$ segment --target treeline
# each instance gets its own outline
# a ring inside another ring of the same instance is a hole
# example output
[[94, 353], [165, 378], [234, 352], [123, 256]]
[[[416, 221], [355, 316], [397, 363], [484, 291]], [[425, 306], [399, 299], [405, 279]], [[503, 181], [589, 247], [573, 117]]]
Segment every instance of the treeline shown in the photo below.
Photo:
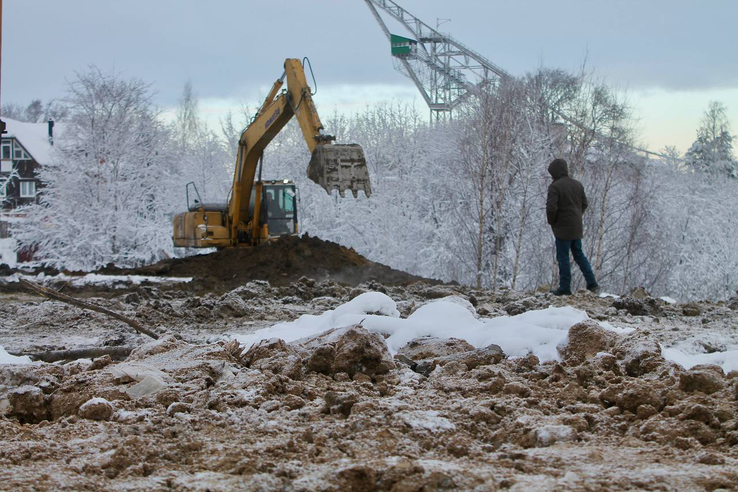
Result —
[[[414, 106], [392, 103], [376, 105], [354, 115], [322, 114], [324, 126], [342, 142], [361, 143], [367, 156], [374, 193], [370, 200], [331, 197], [305, 176], [309, 156], [298, 126], [291, 123], [264, 153], [264, 179], [292, 178], [298, 183], [300, 220], [305, 232], [352, 247], [372, 259], [412, 273], [494, 289], [507, 288], [530, 290], [556, 284], [553, 238], [544, 218], [545, 192], [551, 180], [545, 168], [553, 157], [565, 157], [572, 175], [584, 183], [591, 206], [585, 217], [585, 248], [605, 290], [618, 294], [640, 285], [656, 294], [684, 298], [725, 298], [738, 287], [738, 229], [734, 212], [738, 207], [732, 140], [723, 105], [716, 103], [709, 107], [696, 141], [685, 157], [667, 148], [658, 159], [639, 152], [632, 109], [621, 95], [590, 75], [543, 69], [531, 75], [492, 86], [456, 112], [452, 121], [429, 126]], [[230, 114], [217, 129], [208, 128], [199, 116], [197, 99], [190, 84], [186, 85], [174, 122], [166, 125], [152, 102], [149, 87], [139, 80], [127, 80], [92, 69], [73, 82], [65, 101], [65, 131], [56, 145], [58, 166], [49, 166], [41, 172], [46, 185], [39, 206], [28, 210], [30, 219], [16, 226], [16, 236], [52, 265], [88, 269], [108, 263], [141, 264], [179, 253], [171, 248], [169, 217], [184, 208], [184, 183], [194, 180], [206, 201], [225, 200], [230, 188], [236, 143], [248, 116]]]

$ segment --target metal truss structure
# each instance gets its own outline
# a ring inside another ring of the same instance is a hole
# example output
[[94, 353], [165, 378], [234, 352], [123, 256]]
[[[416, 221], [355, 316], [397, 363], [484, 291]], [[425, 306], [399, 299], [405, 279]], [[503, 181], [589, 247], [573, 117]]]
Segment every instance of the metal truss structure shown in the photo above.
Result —
[[[392, 45], [392, 52], [395, 68], [413, 81], [431, 110], [431, 121], [444, 120], [451, 117], [453, 109], [470, 96], [479, 93], [484, 86], [510, 76], [507, 72], [480, 54], [449, 35], [441, 33], [408, 12], [392, 0], [364, 0]], [[404, 38], [391, 33], [380, 13], [381, 10], [396, 20], [409, 32], [411, 37]]]

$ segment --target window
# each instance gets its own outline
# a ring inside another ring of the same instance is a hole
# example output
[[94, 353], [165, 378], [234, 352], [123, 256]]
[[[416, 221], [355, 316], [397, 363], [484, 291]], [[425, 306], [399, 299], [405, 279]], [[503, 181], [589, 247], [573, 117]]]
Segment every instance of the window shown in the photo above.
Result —
[[14, 146], [13, 159], [16, 160], [30, 160], [30, 158], [21, 145], [17, 142], [15, 142]]
[[4, 160], [8, 160], [12, 159], [12, 142], [9, 140], [3, 140], [2, 143], [0, 150], [0, 158]]
[[296, 233], [295, 197], [296, 195], [294, 185], [285, 186], [275, 185], [265, 185], [263, 199], [269, 237], [276, 237], [285, 234], [292, 234]]
[[12, 170], [13, 165], [12, 161], [0, 161], [0, 173], [10, 173]]
[[36, 191], [36, 185], [35, 181], [20, 181], [20, 197], [25, 198], [31, 198], [35, 197]]

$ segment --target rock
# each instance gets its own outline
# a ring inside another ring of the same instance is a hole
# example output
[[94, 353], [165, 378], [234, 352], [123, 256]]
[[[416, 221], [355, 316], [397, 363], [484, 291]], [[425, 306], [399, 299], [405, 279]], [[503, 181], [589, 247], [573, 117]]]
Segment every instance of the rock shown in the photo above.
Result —
[[369, 382], [369, 384], [372, 380], [371, 377], [363, 373], [359, 372], [357, 372], [352, 376], [353, 381], [361, 383], [364, 382]]
[[520, 371], [531, 371], [537, 368], [540, 364], [540, 360], [535, 354], [530, 353], [525, 356], [517, 359], [516, 358], [515, 362], [518, 367]]
[[410, 369], [415, 370], [417, 366], [417, 363], [408, 357], [402, 354], [399, 353], [394, 356], [395, 361], [405, 365], [410, 368]]
[[532, 431], [533, 443], [535, 447], [547, 447], [559, 442], [573, 442], [578, 440], [579, 438], [577, 431], [572, 427], [565, 425], [550, 425], [546, 426], [540, 427]]
[[607, 352], [614, 345], [618, 338], [616, 334], [606, 330], [593, 321], [585, 321], [576, 324], [569, 329], [568, 338], [564, 346], [558, 346], [558, 350], [564, 360], [571, 364], [579, 364], [601, 352]]
[[255, 344], [243, 355], [241, 359], [245, 366], [262, 371], [270, 371], [276, 374], [282, 374], [294, 380], [301, 380], [302, 376], [304, 359], [300, 350], [294, 346], [286, 344], [283, 340], [275, 338], [263, 340]]
[[442, 299], [442, 298], [454, 296], [453, 292], [444, 288], [440, 286], [425, 286], [425, 288], [417, 292], [418, 295], [427, 299]]
[[720, 422], [726, 422], [732, 419], [735, 415], [733, 410], [729, 404], [724, 403], [718, 405], [714, 410], [714, 414]]
[[[472, 370], [478, 367], [496, 364], [503, 360], [506, 355], [498, 345], [493, 344], [481, 349], [476, 349], [465, 341], [456, 339], [441, 340], [430, 337], [424, 337], [410, 342], [415, 344], [407, 350], [406, 355], [402, 353], [405, 348], [401, 349], [396, 358], [406, 357], [407, 352], [414, 355], [418, 358], [407, 357], [413, 364], [408, 364], [414, 371], [427, 376], [439, 366], [445, 366], [451, 363], [463, 364], [467, 370]], [[463, 351], [460, 349], [468, 349]]]
[[325, 404], [323, 408], [323, 413], [336, 414], [341, 414], [347, 417], [350, 415], [352, 407], [358, 402], [358, 395], [351, 393], [344, 393], [329, 391], [324, 395]]
[[110, 356], [106, 354], [100, 357], [94, 359], [88, 369], [90, 371], [98, 370], [108, 366], [113, 362]]
[[599, 370], [611, 372], [619, 377], [622, 373], [617, 363], [617, 359], [614, 355], [607, 353], [601, 353], [592, 360], [593, 366]]
[[704, 452], [697, 455], [696, 460], [699, 463], [709, 465], [720, 465], [725, 463], [725, 458], [715, 453], [709, 452]]
[[339, 372], [335, 374], [334, 373], [333, 377], [335, 381], [340, 382], [346, 382], [351, 380], [349, 379], [351, 379], [347, 373], [343, 372]]
[[687, 303], [682, 306], [682, 315], [690, 317], [698, 316], [702, 313], [699, 305], [695, 303]]
[[503, 309], [507, 314], [511, 316], [515, 316], [526, 312], [535, 309], [539, 309], [541, 306], [539, 299], [535, 297], [528, 297], [523, 299], [510, 302], [503, 307]]
[[658, 413], [656, 409], [652, 405], [648, 404], [645, 404], [638, 406], [636, 414], [637, 418], [641, 420], [645, 420]]
[[699, 404], [695, 404], [693, 405], [689, 405], [682, 413], [680, 417], [686, 420], [694, 420], [702, 422], [712, 427], [719, 426], [719, 421], [710, 409], [703, 405]]
[[469, 370], [482, 366], [498, 364], [506, 356], [499, 345], [492, 344], [482, 349], [475, 349], [471, 351], [446, 357], [441, 360], [453, 361], [457, 361], [466, 365]]
[[232, 291], [222, 295], [217, 301], [214, 310], [215, 313], [223, 317], [242, 317], [250, 314], [251, 310], [246, 302], [238, 293]]
[[429, 336], [417, 338], [412, 340], [398, 351], [398, 355], [402, 355], [414, 361], [444, 357], [444, 356], [466, 352], [474, 350], [474, 346], [463, 340], [454, 338], [444, 339]]
[[622, 411], [629, 411], [636, 414], [640, 405], [649, 405], [658, 411], [664, 407], [663, 400], [659, 393], [654, 391], [653, 387], [634, 380], [632, 382], [610, 386], [600, 393], [599, 398], [606, 406], [617, 405]]
[[626, 297], [613, 300], [612, 308], [613, 307], [619, 310], [624, 310], [633, 315], [643, 316], [646, 315], [660, 315], [663, 311], [659, 301], [650, 297], [640, 299], [632, 297]]
[[461, 458], [469, 455], [471, 446], [470, 439], [460, 436], [455, 436], [450, 440], [446, 446], [448, 453], [457, 458]]
[[725, 384], [721, 368], [718, 366], [704, 366], [696, 366], [690, 370], [680, 374], [679, 387], [686, 392], [692, 392], [699, 391], [706, 394], [711, 394], [722, 389]]
[[305, 401], [301, 397], [294, 395], [288, 395], [285, 400], [285, 405], [288, 409], [293, 410], [299, 409], [305, 406]]
[[578, 432], [584, 432], [590, 430], [590, 424], [587, 417], [592, 418], [590, 415], [570, 415], [562, 418], [564, 424], [573, 428]]
[[372, 377], [381, 374], [385, 374], [396, 367], [381, 335], [377, 333], [371, 333], [360, 325], [355, 325], [345, 328], [336, 328], [310, 338], [300, 343], [300, 347], [306, 351], [306, 370], [331, 375], [340, 372], [344, 372], [351, 376], [360, 372]]
[[361, 492], [369, 492], [376, 489], [377, 477], [377, 472], [371, 467], [363, 465], [356, 465], [340, 470], [337, 474], [335, 480], [339, 485], [337, 490]]
[[37, 423], [48, 418], [48, 408], [45, 395], [41, 389], [35, 386], [25, 385], [8, 392], [8, 400], [9, 410], [6, 416], [17, 418], [20, 423]]
[[641, 334], [637, 332], [627, 337], [622, 338], [617, 342], [613, 348], [612, 353], [621, 361], [626, 373], [630, 376], [635, 377], [641, 376], [652, 372], [662, 366], [666, 362], [661, 354], [661, 348], [657, 341], [646, 334]]
[[483, 405], [478, 405], [469, 410], [469, 415], [474, 421], [478, 423], [483, 422], [494, 425], [498, 424], [502, 420], [501, 416], [488, 407]]
[[168, 406], [166, 411], [167, 415], [172, 416], [178, 413], [189, 413], [191, 410], [191, 405], [181, 402], [173, 402]]
[[503, 392], [504, 394], [514, 395], [525, 398], [530, 396], [531, 392], [530, 388], [520, 383], [516, 382], [511, 382], [504, 385]]
[[636, 287], [630, 290], [630, 297], [641, 300], [651, 297], [648, 291], [643, 287]]
[[356, 287], [351, 290], [349, 294], [349, 300], [351, 300], [357, 297], [362, 294], [366, 293], [367, 291], [366, 290], [362, 288]]
[[81, 405], [78, 411], [80, 417], [91, 420], [104, 421], [110, 420], [113, 414], [113, 406], [109, 401], [103, 398], [92, 398]]
[[148, 342], [134, 349], [126, 360], [126, 363], [145, 359], [152, 356], [178, 349], [184, 349], [188, 344], [169, 333], [160, 337], [159, 339]]

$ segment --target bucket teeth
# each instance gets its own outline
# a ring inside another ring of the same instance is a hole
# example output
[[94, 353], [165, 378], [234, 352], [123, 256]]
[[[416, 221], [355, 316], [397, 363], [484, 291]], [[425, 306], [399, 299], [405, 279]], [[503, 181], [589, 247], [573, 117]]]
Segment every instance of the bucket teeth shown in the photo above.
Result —
[[358, 198], [358, 192], [363, 191], [368, 198], [371, 194], [371, 186], [366, 163], [362, 147], [356, 144], [349, 144], [343, 145], [335, 144], [333, 145], [319, 145], [313, 153], [307, 172], [309, 178], [321, 186], [330, 194], [334, 189], [338, 191], [341, 197], [345, 196], [345, 190], [351, 190], [354, 198]]

